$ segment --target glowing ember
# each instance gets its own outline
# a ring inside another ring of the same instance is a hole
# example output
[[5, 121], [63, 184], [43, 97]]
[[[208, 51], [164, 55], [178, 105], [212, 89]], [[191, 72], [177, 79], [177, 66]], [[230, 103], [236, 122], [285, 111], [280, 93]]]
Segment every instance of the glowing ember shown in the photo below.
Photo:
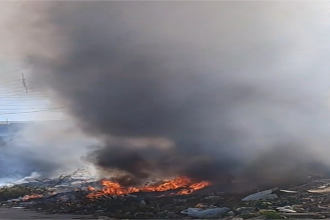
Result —
[[189, 194], [195, 191], [203, 188], [210, 185], [210, 182], [204, 181], [198, 183], [194, 183], [193, 181], [186, 177], [177, 177], [177, 178], [159, 185], [151, 185], [139, 187], [122, 187], [119, 183], [108, 180], [102, 180], [103, 189], [97, 190], [91, 186], [87, 188], [92, 192], [86, 197], [91, 198], [96, 198], [103, 195], [121, 195], [138, 192], [159, 192], [184, 188], [184, 189], [175, 194], [180, 195]]
[[203, 188], [210, 185], [210, 182], [204, 181], [203, 181], [199, 183], [195, 183], [189, 186], [189, 189], [184, 189], [177, 193], [178, 195], [182, 195], [189, 194], [195, 191]]
[[33, 195], [26, 195], [21, 199], [24, 201], [31, 199], [41, 198], [44, 196], [42, 195], [37, 194]]

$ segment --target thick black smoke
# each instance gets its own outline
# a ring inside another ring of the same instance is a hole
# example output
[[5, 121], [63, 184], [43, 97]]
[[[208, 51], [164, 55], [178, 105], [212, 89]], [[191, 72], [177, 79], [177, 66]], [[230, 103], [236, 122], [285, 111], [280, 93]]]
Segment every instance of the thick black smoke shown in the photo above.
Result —
[[[198, 179], [217, 181], [222, 180], [228, 181], [243, 173], [249, 173], [263, 181], [268, 178], [264, 171], [279, 164], [287, 164], [287, 171], [272, 176], [289, 175], [291, 171], [308, 162], [323, 161], [320, 155], [329, 143], [329, 112], [327, 101], [330, 82], [323, 64], [329, 67], [324, 58], [330, 51], [321, 42], [325, 37], [323, 21], [316, 6], [312, 3], [220, 2], [75, 2], [68, 3], [58, 2], [54, 3], [27, 3], [24, 8], [28, 13], [24, 14], [23, 19], [29, 20], [28, 15], [33, 14], [31, 29], [20, 28], [32, 34], [24, 33], [21, 42], [34, 46], [25, 46], [22, 50], [35, 66], [33, 75], [37, 83], [47, 89], [52, 89], [58, 102], [64, 105], [87, 133], [103, 140], [105, 146], [100, 146], [87, 157], [104, 171], [115, 170], [124, 171], [137, 178], [143, 179], [160, 174], [164, 175], [179, 174]], [[273, 161], [263, 159], [267, 154], [267, 158], [276, 157]], [[306, 150], [318, 145], [319, 150]], [[256, 167], [254, 161], [264, 161]], [[282, 154], [293, 155], [283, 159]]]

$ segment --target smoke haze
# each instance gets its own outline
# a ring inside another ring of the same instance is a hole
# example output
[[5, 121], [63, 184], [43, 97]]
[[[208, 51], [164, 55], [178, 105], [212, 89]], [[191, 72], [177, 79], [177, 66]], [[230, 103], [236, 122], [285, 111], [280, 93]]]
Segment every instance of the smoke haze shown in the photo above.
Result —
[[4, 142], [0, 147], [1, 151], [0, 160], [0, 183], [11, 182], [24, 177], [31, 176], [35, 178], [48, 178], [57, 177], [62, 174], [67, 173], [71, 173], [79, 168], [88, 166], [81, 159], [88, 151], [88, 146], [97, 144], [99, 141], [87, 137], [79, 132], [74, 124], [69, 121], [60, 121], [56, 122], [41, 122], [26, 124], [16, 131], [9, 132], [8, 136], [4, 138]]
[[[32, 76], [36, 85], [52, 91], [54, 101], [66, 107], [69, 113], [85, 133], [102, 141], [86, 158], [98, 167], [103, 174], [113, 170], [125, 172], [139, 179], [177, 174], [197, 179], [216, 181], [231, 180], [235, 175], [250, 174], [263, 182], [286, 178], [302, 165], [320, 163], [327, 166], [330, 125], [329, 93], [330, 87], [329, 62], [330, 46], [327, 42], [330, 34], [327, 5], [322, 2], [100, 2], [36, 2], [32, 3], [0, 3], [7, 12], [1, 15], [1, 42], [5, 42], [2, 56], [13, 56], [34, 64]], [[267, 175], [268, 171], [274, 173], [270, 179]]]

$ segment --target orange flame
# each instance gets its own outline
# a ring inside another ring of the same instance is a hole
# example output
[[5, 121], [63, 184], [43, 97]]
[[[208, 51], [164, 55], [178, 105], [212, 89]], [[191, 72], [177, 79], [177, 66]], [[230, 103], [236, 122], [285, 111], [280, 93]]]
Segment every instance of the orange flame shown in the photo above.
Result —
[[21, 199], [24, 201], [26, 201], [32, 199], [42, 198], [44, 196], [39, 194], [35, 194], [33, 195], [26, 195]]
[[210, 182], [205, 181], [201, 181], [203, 182], [193, 184], [189, 186], [189, 189], [184, 189], [177, 193], [179, 195], [184, 195], [189, 194], [195, 191], [203, 188], [210, 185]]
[[173, 190], [181, 188], [185, 188], [177, 193], [177, 195], [182, 195], [189, 194], [195, 191], [203, 188], [210, 185], [211, 183], [206, 181], [198, 182], [200, 183], [195, 183], [190, 179], [186, 177], [177, 177], [177, 178], [159, 185], [150, 185], [139, 187], [122, 187], [119, 183], [108, 180], [102, 180], [103, 189], [97, 190], [89, 185], [88, 190], [92, 191], [87, 197], [92, 199], [99, 197], [103, 195], [121, 195], [133, 193], [138, 192], [160, 192], [169, 190]]

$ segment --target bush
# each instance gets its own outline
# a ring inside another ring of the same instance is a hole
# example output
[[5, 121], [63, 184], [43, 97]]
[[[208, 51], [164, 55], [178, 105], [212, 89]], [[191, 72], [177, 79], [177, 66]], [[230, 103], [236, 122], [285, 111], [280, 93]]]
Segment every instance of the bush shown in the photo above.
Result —
[[274, 211], [265, 211], [261, 213], [261, 214], [265, 216], [266, 219], [281, 219], [285, 218], [278, 213]]
[[5, 201], [10, 199], [14, 199], [25, 196], [25, 195], [29, 195], [42, 194], [46, 192], [46, 189], [44, 188], [38, 188], [25, 186], [19, 185], [14, 185], [12, 186], [5, 186], [0, 188], [0, 201]]

